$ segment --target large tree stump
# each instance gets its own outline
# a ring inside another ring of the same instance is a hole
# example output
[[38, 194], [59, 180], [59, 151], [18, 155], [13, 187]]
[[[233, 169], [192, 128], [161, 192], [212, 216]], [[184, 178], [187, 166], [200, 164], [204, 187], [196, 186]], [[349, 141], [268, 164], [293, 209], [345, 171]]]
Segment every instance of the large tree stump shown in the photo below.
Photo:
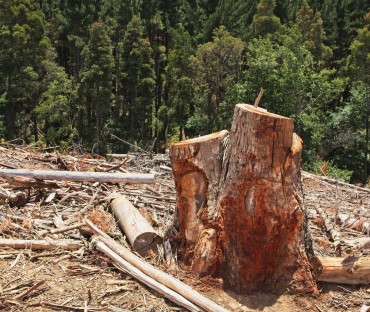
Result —
[[302, 193], [300, 182], [301, 140], [293, 131], [294, 126], [292, 119], [270, 113], [246, 104], [238, 104], [235, 109], [233, 124], [230, 134], [225, 131], [181, 142], [172, 146], [170, 153], [176, 187], [180, 231], [179, 235], [183, 242], [185, 260], [199, 276], [210, 275], [223, 277], [225, 283], [237, 292], [246, 292], [256, 290], [280, 291], [288, 288], [303, 292], [316, 292], [316, 287], [311, 274], [304, 247], [305, 232]]

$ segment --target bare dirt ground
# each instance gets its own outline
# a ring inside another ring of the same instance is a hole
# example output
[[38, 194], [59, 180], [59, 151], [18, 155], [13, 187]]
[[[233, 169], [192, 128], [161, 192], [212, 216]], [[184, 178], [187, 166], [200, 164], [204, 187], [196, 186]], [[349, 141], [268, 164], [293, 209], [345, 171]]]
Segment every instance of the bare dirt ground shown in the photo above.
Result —
[[[65, 250], [33, 251], [24, 249], [18, 250], [0, 247], [0, 311], [180, 311], [184, 310], [116, 268], [110, 259], [94, 249], [91, 245], [87, 231], [83, 228], [59, 234], [41, 234], [57, 228], [78, 223], [86, 217], [91, 219], [101, 228], [119, 242], [129, 248], [124, 236], [117, 226], [109, 210], [107, 199], [113, 192], [126, 195], [162, 236], [177, 234], [174, 222], [176, 215], [175, 190], [167, 156], [135, 154], [124, 158], [107, 159], [90, 155], [61, 155], [27, 147], [8, 144], [0, 148], [0, 169], [11, 168], [81, 171], [96, 171], [157, 173], [154, 191], [142, 185], [117, 185], [97, 183], [56, 182], [56, 188], [14, 187], [9, 180], [0, 178], [1, 203], [0, 208], [0, 239], [72, 239], [83, 242], [83, 247], [75, 251]], [[323, 283], [318, 284], [322, 294], [317, 298], [286, 294], [278, 296], [273, 294], [259, 293], [240, 295], [223, 290], [219, 280], [197, 278], [178, 262], [170, 262], [164, 252], [147, 257], [148, 262], [178, 278], [202, 294], [231, 311], [358, 311], [366, 304], [370, 305], [370, 289], [366, 286], [335, 285]], [[339, 213], [348, 214], [358, 223], [337, 225], [344, 238], [362, 237], [369, 233], [362, 233], [369, 214], [370, 193], [348, 186], [342, 186], [324, 181], [317, 176], [303, 175], [305, 202], [316, 255], [333, 256], [338, 254], [323, 227], [323, 221], [314, 208], [321, 206], [333, 220]], [[27, 197], [26, 205], [18, 207], [10, 204], [6, 197], [10, 193], [23, 192]], [[173, 253], [176, 261], [176, 249]]]

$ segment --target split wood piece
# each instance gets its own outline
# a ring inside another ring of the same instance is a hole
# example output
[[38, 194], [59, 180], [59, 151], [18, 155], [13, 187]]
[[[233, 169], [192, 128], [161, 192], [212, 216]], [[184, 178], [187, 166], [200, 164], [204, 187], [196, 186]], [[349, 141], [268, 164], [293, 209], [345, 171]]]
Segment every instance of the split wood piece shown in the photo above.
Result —
[[28, 178], [22, 177], [9, 177], [7, 180], [10, 186], [16, 187], [35, 188], [59, 188], [58, 184], [54, 182], [47, 182]]
[[175, 291], [205, 311], [214, 312], [226, 312], [227, 310], [200, 294], [184, 283], [164, 272], [159, 270], [132, 253], [109, 237], [106, 233], [97, 228], [90, 220], [86, 220], [87, 226], [97, 235], [99, 235], [99, 240], [101, 241], [121, 257], [135, 267], [158, 282]]
[[27, 195], [22, 192], [18, 192], [14, 193], [10, 192], [9, 191], [2, 188], [0, 188], [0, 198], [2, 198], [6, 199], [12, 204], [18, 207], [23, 206], [27, 203], [28, 199], [27, 200]]
[[351, 184], [340, 181], [323, 176], [316, 175], [303, 171], [302, 172], [302, 176], [308, 178], [314, 179], [318, 179], [329, 183], [339, 185], [348, 188], [354, 189], [358, 191], [369, 193], [370, 193], [370, 189], [361, 187]]
[[357, 285], [358, 284], [370, 284], [370, 257], [349, 257], [345, 258], [329, 257], [318, 257], [314, 256], [310, 260], [315, 272], [316, 280], [321, 282], [336, 283]]
[[331, 221], [326, 213], [321, 207], [317, 206], [315, 208], [318, 213], [322, 219], [323, 220], [326, 231], [330, 234], [330, 236], [334, 243], [334, 246], [336, 246], [341, 242], [342, 238], [341, 234], [335, 229], [335, 226], [333, 222]]
[[43, 180], [63, 180], [67, 181], [90, 182], [102, 182], [136, 184], [153, 184], [155, 176], [152, 174], [130, 173], [118, 173], [96, 172], [82, 172], [60, 171], [36, 170], [14, 169], [0, 169], [0, 177], [9, 177], [20, 176], [38, 179]]
[[[114, 252], [102, 242], [98, 241], [96, 245], [97, 249], [102, 252], [109, 257], [119, 264], [119, 268], [121, 266], [125, 273], [127, 273], [146, 285], [155, 290], [173, 302], [185, 308], [190, 311], [194, 311], [196, 312], [201, 311], [198, 307], [193, 304], [188, 300], [174, 291], [163, 285], [147, 275], [142, 272], [134, 266], [129, 263], [122, 258]], [[99, 240], [99, 237], [96, 238]]]
[[60, 249], [75, 250], [80, 248], [84, 246], [81, 242], [70, 240], [47, 241], [45, 240], [27, 240], [5, 239], [0, 239], [0, 248], [4, 247], [16, 249], [24, 249], [39, 250]]
[[145, 218], [140, 213], [131, 203], [124, 195], [113, 200], [110, 205], [113, 213], [118, 222], [125, 233], [129, 241], [136, 252], [137, 252], [144, 257], [149, 250], [157, 250], [158, 246], [162, 244], [162, 239], [155, 231]]
[[288, 288], [299, 293], [315, 293], [317, 290], [305, 251], [306, 227], [300, 179], [300, 169], [302, 142], [298, 135], [293, 133], [294, 124], [293, 120], [247, 104], [238, 104], [235, 108], [232, 128], [229, 134], [225, 131], [185, 141], [172, 145], [170, 155], [176, 187], [180, 230], [179, 237], [183, 242], [185, 261], [192, 265], [194, 272], [201, 275], [222, 276], [226, 285], [237, 292], [243, 293], [256, 290], [261, 290], [281, 292]]

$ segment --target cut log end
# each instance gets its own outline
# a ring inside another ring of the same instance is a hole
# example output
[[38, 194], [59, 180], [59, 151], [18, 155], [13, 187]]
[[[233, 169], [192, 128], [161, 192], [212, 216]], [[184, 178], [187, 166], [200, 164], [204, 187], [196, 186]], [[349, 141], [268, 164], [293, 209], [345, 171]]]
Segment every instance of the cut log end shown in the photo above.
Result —
[[159, 246], [161, 245], [163, 241], [161, 237], [155, 233], [151, 232], [146, 232], [148, 233], [142, 233], [135, 238], [133, 245], [134, 250], [142, 256], [145, 256], [148, 252], [150, 250], [157, 251]]
[[275, 118], [291, 120], [293, 119], [287, 117], [269, 112], [265, 109], [259, 107], [255, 107], [255, 106], [248, 104], [240, 103], [236, 105], [236, 108], [239, 109], [243, 110], [247, 112], [252, 112], [258, 114], [267, 116]]

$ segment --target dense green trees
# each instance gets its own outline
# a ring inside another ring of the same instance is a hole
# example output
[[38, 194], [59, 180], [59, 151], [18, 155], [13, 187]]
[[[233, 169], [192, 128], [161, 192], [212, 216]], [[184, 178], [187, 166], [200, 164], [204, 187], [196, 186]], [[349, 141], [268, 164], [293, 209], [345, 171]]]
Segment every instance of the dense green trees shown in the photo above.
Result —
[[[27, 128], [32, 122], [35, 129], [37, 128], [37, 122], [33, 110], [38, 103], [42, 94], [45, 90], [43, 83], [43, 79], [47, 70], [44, 65], [49, 59], [49, 53], [50, 45], [49, 40], [45, 33], [45, 23], [43, 13], [39, 10], [35, 1], [25, 0], [16, 1], [0, 0], [0, 92], [4, 103], [2, 115], [4, 116], [5, 129], [3, 129], [5, 135], [8, 139], [12, 139], [16, 136], [22, 136], [26, 138], [31, 133], [27, 133]], [[37, 135], [37, 130], [33, 134]]]
[[242, 53], [244, 46], [243, 41], [230, 35], [230, 33], [222, 26], [214, 31], [213, 41], [198, 46], [195, 56], [190, 59], [193, 70], [192, 77], [197, 86], [196, 115], [189, 120], [190, 124], [197, 129], [197, 133], [201, 133], [205, 134], [229, 126], [227, 121], [235, 103], [228, 103], [229, 105], [223, 105], [227, 99], [225, 98], [226, 92], [234, 87], [241, 79]]
[[112, 83], [114, 63], [111, 41], [107, 34], [104, 24], [100, 22], [91, 24], [89, 41], [84, 48], [81, 54], [83, 63], [81, 74], [81, 81], [79, 87], [79, 101], [84, 104], [79, 106], [79, 122], [78, 126], [79, 132], [87, 139], [89, 143], [97, 146], [97, 151], [100, 152], [104, 151], [103, 143], [107, 138], [104, 132], [111, 109], [114, 103], [112, 91], [113, 87]]
[[265, 91], [260, 107], [295, 118], [297, 131], [304, 138], [304, 160], [306, 168], [314, 169], [324, 161], [329, 162], [331, 167], [356, 181], [368, 181], [370, 93], [369, 36], [370, 2], [354, 0], [302, 0], [298, 1], [254, 0], [119, 1], [45, 0], [0, 0], [0, 136], [5, 139], [21, 138], [28, 142], [40, 140], [47, 144], [67, 146], [76, 144], [102, 154], [109, 146], [119, 153], [129, 148], [114, 140], [112, 134], [139, 145], [163, 151], [171, 141], [219, 130], [230, 126], [233, 106], [237, 101], [253, 102], [262, 87]]

